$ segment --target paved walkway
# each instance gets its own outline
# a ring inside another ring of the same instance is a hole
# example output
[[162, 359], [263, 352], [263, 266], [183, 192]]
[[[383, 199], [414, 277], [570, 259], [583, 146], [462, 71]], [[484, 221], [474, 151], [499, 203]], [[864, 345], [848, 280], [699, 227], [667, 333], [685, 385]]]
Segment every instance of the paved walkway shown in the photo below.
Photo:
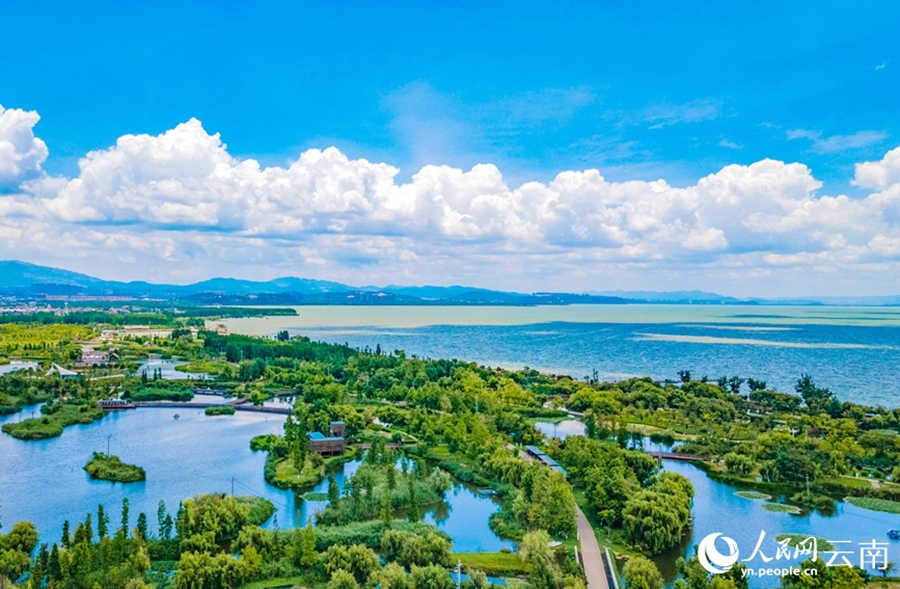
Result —
[[580, 508], [576, 506], [577, 511], [576, 518], [579, 539], [584, 567], [587, 579], [587, 589], [609, 589], [606, 572], [601, 553], [595, 534], [588, 520]]

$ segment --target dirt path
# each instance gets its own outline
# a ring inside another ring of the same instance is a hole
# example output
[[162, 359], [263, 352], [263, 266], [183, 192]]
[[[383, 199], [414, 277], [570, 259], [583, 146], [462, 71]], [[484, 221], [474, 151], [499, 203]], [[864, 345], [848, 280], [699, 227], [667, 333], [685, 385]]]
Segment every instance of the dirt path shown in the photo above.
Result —
[[601, 553], [595, 534], [589, 522], [580, 507], [576, 507], [577, 511], [576, 520], [584, 567], [587, 579], [587, 589], [609, 589], [606, 572]]

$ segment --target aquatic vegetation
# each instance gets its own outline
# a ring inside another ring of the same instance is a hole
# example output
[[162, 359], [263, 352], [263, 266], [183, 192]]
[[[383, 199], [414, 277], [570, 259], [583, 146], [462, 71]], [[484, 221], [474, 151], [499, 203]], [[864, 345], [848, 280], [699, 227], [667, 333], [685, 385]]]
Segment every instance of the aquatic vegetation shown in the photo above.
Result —
[[771, 495], [757, 491], [747, 490], [735, 491], [735, 495], [746, 499], [759, 500], [768, 500], [772, 498]]
[[65, 427], [77, 424], [88, 424], [104, 416], [104, 411], [94, 404], [79, 404], [75, 402], [63, 402], [65, 403], [47, 404], [42, 407], [43, 416], [27, 419], [14, 423], [7, 423], [2, 426], [2, 431], [16, 438], [24, 440], [38, 440], [56, 437], [61, 435]]
[[512, 576], [527, 573], [528, 569], [527, 565], [518, 554], [510, 552], [496, 552], [492, 553], [453, 553], [451, 556], [451, 562], [461, 562], [464, 567], [475, 568], [482, 570], [486, 573], [493, 576]]
[[801, 514], [801, 509], [796, 506], [780, 503], [762, 503], [762, 508], [768, 511], [779, 513], [785, 513], [795, 515]]
[[891, 500], [868, 497], [858, 497], [850, 496], [843, 499], [847, 502], [864, 509], [894, 514], [900, 514], [900, 502]]
[[236, 411], [235, 407], [231, 405], [219, 405], [221, 406], [206, 407], [204, 413], [208, 416], [225, 416], [234, 415]]
[[[802, 534], [792, 534], [787, 533], [777, 535], [775, 539], [777, 542], [781, 542], [786, 539], [789, 540], [788, 545], [793, 548], [797, 547], [799, 545], [806, 545], [810, 536]], [[831, 551], [835, 549], [833, 545], [826, 539], [815, 537], [816, 543], [816, 547], [818, 551]]]
[[101, 453], [95, 452], [90, 460], [83, 468], [92, 478], [114, 482], [129, 483], [142, 481], [146, 480], [146, 473], [143, 468], [122, 462], [118, 456], [112, 455], [106, 455]]

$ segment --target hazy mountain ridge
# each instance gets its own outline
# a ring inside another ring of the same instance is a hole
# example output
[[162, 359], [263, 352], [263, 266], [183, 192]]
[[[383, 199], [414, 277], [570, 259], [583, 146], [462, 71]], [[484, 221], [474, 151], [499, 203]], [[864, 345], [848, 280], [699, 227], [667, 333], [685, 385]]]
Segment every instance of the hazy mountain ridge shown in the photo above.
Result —
[[267, 281], [257, 281], [220, 277], [185, 285], [157, 284], [140, 281], [125, 282], [104, 280], [81, 273], [17, 261], [0, 261], [0, 294], [37, 298], [47, 295], [121, 296], [185, 301], [194, 304], [385, 304], [525, 305], [614, 304], [641, 303], [668, 304], [703, 304], [846, 305], [891, 306], [900, 305], [900, 296], [846, 297], [813, 297], [772, 299], [754, 298], [742, 299], [699, 290], [663, 292], [651, 291], [590, 291], [586, 293], [518, 293], [458, 285], [448, 286], [352, 286], [336, 282], [287, 276]]

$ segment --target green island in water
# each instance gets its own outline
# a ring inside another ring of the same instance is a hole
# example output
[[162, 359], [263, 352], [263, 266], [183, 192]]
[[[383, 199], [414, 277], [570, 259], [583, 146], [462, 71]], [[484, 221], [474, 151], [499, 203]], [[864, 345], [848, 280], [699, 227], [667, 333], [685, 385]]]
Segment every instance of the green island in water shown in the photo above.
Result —
[[[740, 498], [761, 500], [758, 508], [791, 514], [834, 513], [839, 501], [894, 514], [900, 499], [900, 448], [895, 443], [900, 426], [900, 411], [842, 402], [807, 375], [799, 375], [794, 392], [775, 391], [760, 380], [745, 377], [695, 378], [685, 369], [672, 381], [633, 377], [616, 382], [489, 367], [461, 360], [431, 359], [320, 342], [279, 332], [274, 339], [207, 331], [197, 316], [158, 313], [151, 324], [169, 328], [167, 336], [149, 337], [126, 332], [103, 341], [104, 314], [79, 322], [67, 315], [41, 316], [41, 322], [0, 323], [8, 341], [29, 341], [28, 349], [8, 345], [5, 353], [17, 360], [38, 362], [41, 369], [0, 375], [0, 405], [8, 413], [40, 402], [39, 415], [4, 423], [2, 430], [21, 444], [66, 435], [66, 428], [99, 420], [112, 411], [148, 411], [185, 402], [209, 415], [261, 412], [278, 421], [278, 432], [248, 438], [249, 449], [265, 454], [262, 476], [273, 486], [294, 491], [298, 500], [326, 503], [304, 526], [281, 528], [274, 523], [275, 504], [260, 497], [204, 494], [182, 499], [173, 514], [162, 501], [156, 514], [132, 516], [126, 497], [116, 525], [102, 505], [76, 525], [61, 521], [61, 533], [41, 539], [32, 522], [5, 523], [0, 540], [0, 581], [32, 589], [55, 588], [261, 589], [297, 586], [319, 589], [357, 589], [361, 587], [453, 589], [457, 581], [452, 569], [461, 562], [467, 589], [489, 587], [497, 576], [538, 589], [584, 589], [591, 573], [582, 566], [608, 566], [577, 531], [582, 525], [591, 527], [601, 550], [609, 548], [625, 589], [661, 589], [664, 579], [656, 563], [681, 547], [691, 532], [696, 488], [686, 476], [662, 467], [661, 458], [691, 463], [712, 479], [737, 487]], [[440, 503], [460, 482], [496, 500], [497, 509], [489, 518], [489, 529], [516, 550], [481, 553], [455, 552], [450, 534], [421, 520], [427, 508]], [[727, 574], [712, 578], [694, 555], [677, 560], [680, 589], [748, 589], [739, 563]], [[92, 477], [121, 482], [145, 480], [142, 468], [96, 453], [85, 467]], [[204, 383], [136, 370], [150, 357], [216, 369]], [[870, 574], [851, 567], [827, 584], [800, 584], [789, 576], [780, 581], [787, 589], [861, 589]], [[545, 436], [535, 422], [573, 421], [582, 423], [584, 432], [561, 439]], [[101, 367], [76, 365], [83, 344], [111, 359]], [[335, 471], [346, 461], [357, 461], [354, 473], [338, 484]], [[231, 397], [228, 406], [201, 400], [203, 393]], [[666, 452], [644, 452], [644, 440], [665, 445]], [[782, 535], [796, 546], [803, 535]], [[238, 421], [220, 420], [223, 429]], [[136, 312], [134, 321], [151, 322]]]
[[129, 464], [122, 462], [118, 456], [95, 452], [92, 457], [84, 467], [84, 469], [92, 478], [114, 482], [127, 483], [138, 482], [146, 480], [146, 473], [144, 469], [138, 466]]

